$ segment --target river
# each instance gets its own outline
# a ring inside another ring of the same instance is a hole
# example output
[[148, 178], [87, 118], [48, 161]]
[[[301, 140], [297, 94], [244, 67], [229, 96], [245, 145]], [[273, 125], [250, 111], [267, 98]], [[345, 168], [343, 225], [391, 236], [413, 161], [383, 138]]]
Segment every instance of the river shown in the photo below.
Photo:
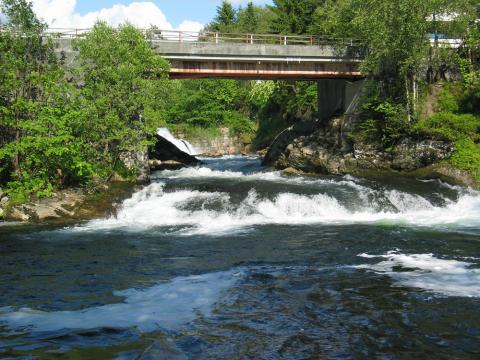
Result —
[[257, 157], [225, 157], [220, 159], [205, 159], [200, 167], [154, 173], [154, 182], [120, 204], [117, 216], [69, 226], [0, 224], [0, 358], [137, 359], [444, 359], [480, 359], [480, 193], [436, 181], [422, 181], [412, 178], [391, 177], [379, 178], [285, 176], [262, 168]]

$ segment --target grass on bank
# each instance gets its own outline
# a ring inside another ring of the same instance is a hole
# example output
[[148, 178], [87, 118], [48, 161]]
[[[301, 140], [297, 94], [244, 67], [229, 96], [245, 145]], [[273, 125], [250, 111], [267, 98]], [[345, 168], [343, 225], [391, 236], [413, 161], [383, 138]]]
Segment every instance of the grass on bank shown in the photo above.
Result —
[[427, 135], [434, 139], [451, 141], [454, 145], [455, 151], [451, 158], [446, 161], [457, 168], [468, 171], [477, 181], [480, 181], [480, 115], [469, 113], [462, 113], [463, 108], [469, 104], [463, 104], [462, 94], [458, 84], [451, 83], [446, 85], [439, 91], [434, 109], [438, 113], [426, 118], [420, 119], [418, 123], [414, 126], [414, 130], [420, 134]]

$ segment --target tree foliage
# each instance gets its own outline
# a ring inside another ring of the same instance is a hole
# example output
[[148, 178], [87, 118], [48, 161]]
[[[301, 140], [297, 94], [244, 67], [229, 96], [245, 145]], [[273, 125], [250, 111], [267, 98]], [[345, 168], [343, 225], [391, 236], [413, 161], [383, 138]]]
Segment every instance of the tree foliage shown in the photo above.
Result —
[[148, 135], [154, 132], [155, 126], [150, 119], [143, 116], [144, 104], [150, 94], [144, 90], [149, 89], [147, 84], [152, 80], [163, 79], [166, 75], [168, 68], [168, 64], [156, 54], [145, 40], [143, 34], [131, 25], [124, 25], [115, 30], [100, 21], [86, 37], [75, 44], [79, 54], [78, 58], [79, 66], [77, 70], [82, 83], [79, 93], [84, 124], [79, 135], [90, 143], [102, 170], [107, 172], [113, 170], [118, 162], [122, 153], [129, 151], [134, 151], [146, 145], [145, 141]]
[[[251, 133], [258, 127], [256, 145], [264, 148], [281, 131], [295, 122], [316, 118], [317, 90], [315, 82], [207, 80], [167, 81], [168, 63], [155, 54], [141, 32], [127, 24], [114, 29], [101, 22], [83, 39], [74, 44], [79, 53], [74, 66], [66, 67], [56, 54], [54, 44], [41, 34], [47, 26], [38, 20], [28, 0], [0, 0], [1, 10], [6, 16], [6, 31], [0, 32], [0, 181], [18, 195], [50, 195], [55, 188], [90, 184], [107, 180], [120, 168], [122, 154], [148, 146], [150, 136], [158, 126], [168, 126], [210, 133], [225, 126], [237, 133]], [[213, 21], [204, 30], [221, 32], [252, 33], [318, 34], [334, 38], [347, 37], [361, 40], [367, 55], [361, 69], [367, 78], [360, 123], [357, 130], [364, 140], [379, 142], [387, 149], [406, 136], [417, 135], [446, 138], [454, 142], [459, 150], [454, 157], [455, 165], [470, 170], [480, 163], [478, 117], [480, 101], [480, 7], [477, 0], [275, 0], [271, 6], [257, 6], [250, 2], [244, 7], [234, 8], [229, 1], [222, 2]], [[461, 79], [456, 86], [446, 86], [438, 96], [437, 115], [426, 119], [421, 118], [422, 95], [432, 82], [445, 81], [453, 73], [460, 73]], [[458, 49], [443, 48], [438, 44], [445, 35], [465, 39], [464, 45]]]
[[271, 25], [272, 31], [276, 33], [291, 34], [305, 34], [312, 22], [312, 18], [317, 8], [323, 1], [317, 0], [274, 0], [274, 5], [270, 8], [275, 12], [276, 16]]
[[76, 44], [78, 50], [77, 67], [68, 69], [69, 76], [58, 59], [53, 42], [41, 35], [45, 27], [35, 16], [30, 3], [24, 0], [2, 0], [2, 10], [7, 16], [7, 30], [0, 33], [0, 182], [7, 182], [13, 196], [50, 195], [54, 188], [91, 183], [93, 179], [107, 179], [116, 170], [121, 153], [145, 145], [147, 135], [152, 133], [155, 127], [152, 120], [143, 116], [145, 104], [149, 104], [149, 85], [153, 79], [164, 78], [169, 65], [153, 52], [140, 31], [127, 24], [115, 30], [99, 22], [88, 36]]
[[214, 20], [210, 26], [212, 31], [225, 32], [231, 32], [233, 31], [237, 21], [237, 12], [229, 1], [223, 1], [221, 5], [217, 7], [217, 14]]

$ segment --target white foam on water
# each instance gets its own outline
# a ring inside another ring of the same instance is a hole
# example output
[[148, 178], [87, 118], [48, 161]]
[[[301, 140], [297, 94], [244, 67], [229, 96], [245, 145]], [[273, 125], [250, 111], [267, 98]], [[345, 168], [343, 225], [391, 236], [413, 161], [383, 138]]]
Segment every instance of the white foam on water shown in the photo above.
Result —
[[[136, 193], [122, 204], [117, 216], [102, 220], [96, 220], [74, 229], [79, 231], [88, 230], [111, 229], [121, 228], [128, 231], [143, 230], [150, 227], [189, 226], [181, 231], [185, 234], [222, 234], [256, 225], [275, 224], [287, 225], [325, 223], [341, 224], [350, 223], [392, 223], [418, 226], [453, 227], [480, 227], [480, 196], [475, 193], [462, 194], [457, 201], [452, 201], [445, 206], [435, 206], [421, 196], [397, 191], [386, 192], [385, 197], [367, 206], [360, 206], [348, 202], [342, 203], [334, 197], [326, 194], [302, 195], [287, 192], [278, 194], [272, 198], [262, 198], [252, 189], [241, 203], [233, 203], [229, 194], [221, 192], [207, 192], [192, 190], [179, 190], [172, 192], [165, 192], [163, 183], [154, 183]], [[389, 202], [388, 210], [381, 209], [385, 201]]]
[[205, 167], [188, 167], [177, 170], [164, 170], [159, 173], [159, 178], [180, 179], [196, 179], [200, 178], [211, 179], [235, 179], [240, 181], [249, 180], [253, 181], [256, 180], [288, 182], [288, 178], [284, 177], [278, 172], [268, 172], [248, 174], [244, 174], [241, 172], [225, 170], [223, 171], [215, 170]]
[[180, 150], [190, 155], [194, 156], [200, 154], [200, 152], [195, 149], [188, 141], [175, 138], [167, 128], [161, 128], [157, 129], [157, 135], [163, 138], [168, 141], [172, 144], [174, 145]]
[[323, 185], [346, 186], [361, 191], [366, 191], [371, 190], [366, 187], [358, 184], [358, 180], [350, 176], [344, 176], [341, 180], [298, 176], [286, 176], [277, 171], [263, 172], [259, 172], [247, 174], [238, 171], [222, 170], [216, 170], [206, 167], [187, 167], [176, 170], [165, 170], [158, 173], [157, 178], [162, 179], [166, 178], [171, 179], [227, 179], [241, 181], [264, 181], [280, 183], [306, 185]]
[[385, 259], [376, 264], [370, 265], [360, 265], [355, 267], [371, 270], [375, 272], [386, 274], [394, 279], [398, 285], [422, 289], [446, 296], [475, 297], [480, 297], [480, 269], [471, 267], [475, 264], [462, 261], [435, 258], [433, 254], [404, 254], [393, 251], [383, 255], [379, 255], [359, 254], [360, 257], [372, 259]]
[[46, 332], [67, 329], [128, 328], [137, 328], [143, 332], [150, 332], [160, 329], [175, 329], [196, 319], [199, 314], [209, 317], [214, 305], [220, 298], [223, 292], [234, 285], [242, 270], [211, 273], [201, 275], [175, 278], [169, 282], [162, 283], [143, 290], [133, 289], [115, 292], [116, 296], [126, 298], [123, 302], [88, 308], [76, 311], [43, 312], [28, 308], [23, 308], [13, 312], [11, 308], [0, 309], [0, 324], [5, 324], [9, 329], [19, 331]]

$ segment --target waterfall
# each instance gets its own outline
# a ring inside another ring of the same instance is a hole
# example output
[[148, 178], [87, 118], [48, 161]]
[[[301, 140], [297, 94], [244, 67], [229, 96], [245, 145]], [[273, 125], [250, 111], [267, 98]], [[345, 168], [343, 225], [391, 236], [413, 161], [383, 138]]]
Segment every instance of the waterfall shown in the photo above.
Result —
[[161, 137], [175, 146], [176, 148], [185, 153], [192, 156], [200, 155], [201, 153], [192, 146], [188, 141], [184, 140], [177, 139], [167, 128], [160, 128], [158, 129], [157, 130], [157, 135]]

